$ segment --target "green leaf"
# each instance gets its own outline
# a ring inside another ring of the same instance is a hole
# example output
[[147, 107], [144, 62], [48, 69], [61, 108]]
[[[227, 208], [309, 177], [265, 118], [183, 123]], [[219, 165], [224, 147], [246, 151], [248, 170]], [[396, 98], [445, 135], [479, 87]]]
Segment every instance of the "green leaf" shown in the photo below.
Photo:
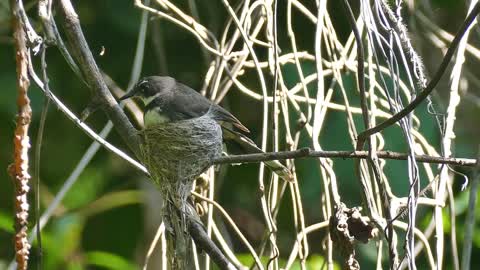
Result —
[[132, 190], [127, 190], [125, 191], [111, 192], [103, 195], [98, 199], [89, 204], [85, 207], [79, 211], [80, 215], [86, 217], [101, 213], [113, 209], [118, 208], [129, 205], [142, 203], [143, 193], [144, 192]]
[[81, 175], [74, 185], [70, 190], [64, 200], [64, 205], [71, 209], [72, 208], [76, 208], [84, 206], [97, 198], [107, 183], [105, 182], [106, 177], [104, 176], [105, 171], [98, 170], [97, 168], [87, 168]]
[[[319, 255], [310, 255], [306, 262], [306, 269], [322, 269], [326, 267], [326, 261], [324, 257]], [[249, 254], [237, 254], [238, 260], [244, 265], [249, 266], [254, 264], [254, 258]], [[300, 261], [297, 259], [292, 265], [290, 269], [295, 270], [300, 270], [301, 268]], [[260, 258], [260, 259], [264, 267], [269, 262], [269, 258], [264, 256]], [[280, 259], [280, 266], [281, 268], [286, 266], [286, 260]], [[334, 264], [333, 269], [341, 269], [338, 264]]]
[[13, 233], [14, 231], [13, 223], [14, 224], [12, 216], [6, 214], [2, 212], [0, 212], [0, 229], [5, 230], [6, 232]]
[[[80, 247], [81, 241], [80, 243], [81, 236], [84, 226], [84, 219], [75, 214], [69, 214], [51, 222], [51, 223], [47, 230], [42, 231], [42, 236], [44, 260], [45, 269], [64, 269], [67, 264], [67, 268], [74, 267], [74, 264], [79, 264], [78, 260], [71, 259], [66, 262], [65, 258], [74, 258]], [[38, 243], [34, 242], [34, 246]]]
[[127, 260], [117, 255], [111, 253], [100, 251], [93, 251], [86, 253], [85, 259], [86, 258], [86, 264], [104, 267], [109, 269], [122, 270], [133, 270], [138, 268]]

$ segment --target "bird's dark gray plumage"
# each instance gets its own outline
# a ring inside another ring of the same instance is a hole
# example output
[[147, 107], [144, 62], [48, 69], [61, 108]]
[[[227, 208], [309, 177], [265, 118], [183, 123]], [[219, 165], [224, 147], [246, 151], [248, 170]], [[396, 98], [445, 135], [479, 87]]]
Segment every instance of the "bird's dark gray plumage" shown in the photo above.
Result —
[[133, 96], [137, 96], [141, 97], [145, 104], [145, 114], [157, 110], [157, 113], [162, 115], [166, 121], [173, 121], [185, 120], [202, 116], [210, 110], [212, 117], [217, 121], [230, 123], [240, 130], [248, 133], [249, 131], [239, 120], [230, 113], [218, 105], [212, 102], [191, 88], [181, 83], [170, 77], [164, 76], [150, 76], [142, 79], [134, 86], [133, 90], [120, 99], [124, 99]]
[[[132, 97], [137, 97], [141, 99], [145, 105], [144, 120], [145, 126], [168, 122], [173, 122], [201, 117], [207, 113], [214, 120], [221, 124], [223, 132], [223, 138], [227, 140], [231, 140], [247, 153], [262, 153], [263, 151], [257, 147], [255, 143], [240, 132], [249, 133], [249, 131], [238, 119], [229, 112], [206, 98], [191, 88], [177, 81], [173, 78], [165, 76], [150, 76], [142, 79], [127, 94], [119, 99], [122, 100]], [[264, 163], [275, 173], [284, 179], [290, 181], [292, 180], [292, 176], [289, 170], [278, 161], [268, 161]], [[234, 128], [239, 130], [237, 132]]]

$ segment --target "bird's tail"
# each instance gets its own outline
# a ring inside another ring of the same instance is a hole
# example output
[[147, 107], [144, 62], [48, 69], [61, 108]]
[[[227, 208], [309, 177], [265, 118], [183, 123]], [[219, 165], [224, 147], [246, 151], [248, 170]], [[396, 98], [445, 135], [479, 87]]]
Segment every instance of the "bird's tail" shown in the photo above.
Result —
[[[257, 153], [264, 153], [253, 141], [244, 135], [240, 133], [227, 128], [223, 127], [223, 133], [224, 139], [233, 141], [245, 152], [250, 154]], [[276, 174], [281, 178], [289, 182], [293, 182], [293, 176], [289, 169], [277, 160], [273, 160], [271, 161], [265, 161], [264, 163], [272, 172]]]

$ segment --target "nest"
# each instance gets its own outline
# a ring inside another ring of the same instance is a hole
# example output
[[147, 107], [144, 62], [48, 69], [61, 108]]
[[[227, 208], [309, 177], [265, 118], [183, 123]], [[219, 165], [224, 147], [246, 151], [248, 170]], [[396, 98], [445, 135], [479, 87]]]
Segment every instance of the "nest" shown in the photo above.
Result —
[[222, 155], [222, 133], [220, 125], [214, 120], [207, 114], [201, 117], [192, 119], [149, 126], [142, 130], [140, 135], [144, 139], [141, 148], [144, 162], [152, 176], [155, 183], [159, 186], [161, 190], [168, 189], [169, 192], [178, 194], [182, 197], [188, 196], [191, 189], [193, 181], [203, 172], [211, 166], [214, 159]]
[[181, 121], [151, 125], [139, 132], [142, 139], [141, 151], [143, 160], [151, 175], [152, 179], [157, 185], [163, 198], [163, 219], [169, 232], [167, 239], [168, 253], [177, 255], [171, 258], [172, 269], [193, 269], [189, 254], [191, 252], [190, 237], [187, 229], [189, 220], [197, 220], [198, 216], [188, 201], [193, 182], [198, 176], [212, 165], [214, 159], [222, 155], [222, 131], [220, 125], [207, 114], [202, 117]]

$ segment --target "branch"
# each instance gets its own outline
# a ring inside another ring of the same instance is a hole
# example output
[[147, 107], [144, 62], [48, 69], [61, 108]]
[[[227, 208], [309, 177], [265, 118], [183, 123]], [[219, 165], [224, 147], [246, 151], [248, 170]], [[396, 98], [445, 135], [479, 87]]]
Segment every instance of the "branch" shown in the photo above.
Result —
[[[364, 159], [368, 158], [368, 151], [314, 151], [309, 148], [303, 148], [295, 151], [269, 152], [254, 154], [224, 156], [216, 159], [213, 163], [218, 164], [245, 163], [254, 163], [275, 160], [281, 160], [303, 158], [344, 158], [342, 159], [351, 158], [355, 158]], [[415, 159], [420, 162], [438, 164], [445, 164], [469, 167], [475, 167], [477, 164], [477, 160], [464, 158], [452, 158], [423, 155], [415, 155]], [[377, 154], [378, 158], [398, 160], [408, 160], [409, 155], [405, 153], [394, 152], [390, 151], [378, 151]]]
[[136, 130], [109, 91], [107, 86], [103, 79], [100, 71], [89, 48], [82, 31], [78, 17], [70, 1], [68, 0], [61, 0], [59, 3], [60, 7], [59, 11], [62, 16], [65, 32], [73, 55], [76, 60], [81, 71], [92, 92], [92, 100], [104, 110], [125, 142], [136, 155], [137, 157], [141, 157], [139, 147], [140, 141]]
[[[44, 93], [57, 107], [61, 111], [76, 125], [83, 131], [92, 139], [97, 142], [108, 150], [122, 158], [129, 163], [149, 176], [147, 169], [139, 162], [129, 156], [114, 146], [103, 138], [107, 136], [108, 132], [103, 136], [98, 134], [94, 131], [86, 124], [83, 122], [67, 107], [51, 92], [48, 91], [43, 83], [39, 77], [38, 77], [33, 69], [33, 67], [30, 63], [29, 68], [29, 74], [33, 80], [37, 85]], [[104, 130], [108, 129], [105, 126]]]
[[27, 94], [30, 83], [28, 76], [28, 51], [26, 42], [27, 38], [27, 34], [25, 30], [25, 23], [22, 19], [23, 5], [22, 1], [10, 1], [13, 20], [12, 19], [13, 36], [15, 43], [15, 50], [17, 74], [17, 92], [18, 90], [17, 104], [18, 110], [16, 118], [16, 125], [13, 142], [14, 144], [13, 163], [8, 167], [8, 171], [13, 180], [15, 189], [14, 205], [15, 209], [15, 235], [14, 239], [15, 253], [15, 257], [17, 265], [17, 269], [26, 270], [28, 265], [30, 244], [27, 239], [29, 209], [29, 205], [27, 195], [30, 188], [29, 185], [30, 176], [28, 172], [29, 166], [29, 161], [28, 150], [30, 146], [30, 139], [28, 135], [29, 126], [31, 121], [32, 113], [30, 105], [30, 101]]
[[374, 127], [366, 130], [358, 135], [359, 141], [361, 141], [365, 138], [383, 130], [384, 129], [394, 124], [400, 120], [411, 112], [422, 102], [426, 99], [435, 88], [440, 80], [449, 64], [449, 63], [463, 36], [475, 19], [480, 12], [480, 3], [477, 3], [470, 13], [457, 33], [448, 50], [440, 66], [432, 79], [422, 92], [410, 103], [403, 109], [385, 121]]
[[365, 128], [367, 129], [370, 127], [368, 106], [366, 97], [365, 88], [365, 76], [364, 67], [365, 63], [364, 48], [362, 38], [359, 30], [353, 13], [350, 5], [347, 0], [340, 1], [345, 12], [355, 38], [358, 58], [357, 63], [357, 82], [360, 95], [360, 104]]
[[[478, 189], [480, 178], [480, 161], [479, 162], [475, 170], [473, 177], [473, 180], [471, 184], [469, 195], [468, 208], [466, 213], [465, 222], [465, 226], [463, 239], [464, 239], [462, 250], [462, 256], [461, 269], [468, 269], [471, 263], [472, 251], [472, 244], [476, 229], [475, 228], [476, 211], [476, 207], [478, 199]], [[480, 156], [480, 150], [477, 155], [478, 160], [480, 160]]]
[[225, 270], [236, 270], [237, 268], [231, 263], [228, 260], [223, 254], [214, 242], [210, 239], [203, 226], [193, 218], [187, 215], [188, 221], [188, 230], [196, 245], [202, 250], [207, 253], [210, 257], [220, 269]]
[[[262, 267], [262, 263], [259, 256], [256, 252], [252, 245], [251, 245], [235, 223], [225, 210], [219, 203], [215, 201], [205, 197], [194, 191], [191, 191], [191, 195], [192, 195], [196, 198], [206, 202], [210, 204], [214, 207], [219, 210], [219, 211], [226, 220], [227, 222], [228, 223], [225, 223], [230, 225], [232, 230], [236, 233], [237, 236], [245, 246], [245, 248], [249, 251], [252, 256], [255, 263], [255, 266], [259, 269], [263, 269]], [[237, 265], [238, 268], [242, 268], [241, 265]]]

